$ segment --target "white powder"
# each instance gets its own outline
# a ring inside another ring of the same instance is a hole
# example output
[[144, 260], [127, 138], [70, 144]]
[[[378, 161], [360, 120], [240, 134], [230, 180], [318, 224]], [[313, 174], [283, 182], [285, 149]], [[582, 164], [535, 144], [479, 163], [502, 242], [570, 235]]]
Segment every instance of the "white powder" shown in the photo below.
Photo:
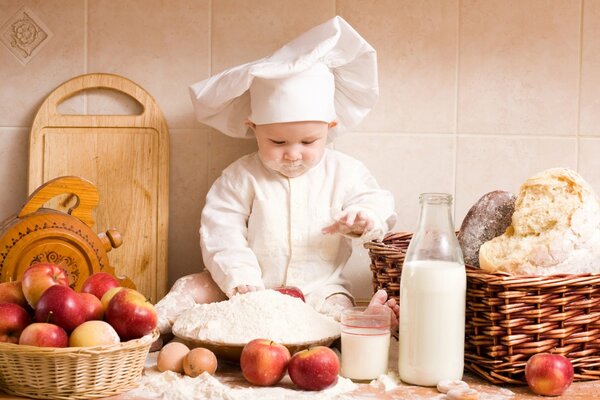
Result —
[[353, 391], [359, 387], [350, 380], [339, 376], [336, 384], [331, 387], [319, 392], [305, 392], [294, 388], [288, 375], [276, 387], [242, 387], [229, 385], [227, 377], [212, 376], [205, 372], [198, 377], [192, 378], [169, 371], [161, 373], [156, 368], [156, 358], [154, 354], [150, 354], [148, 363], [144, 374], [140, 380], [138, 388], [121, 395], [125, 399], [140, 399], [188, 400], [197, 399], [220, 400], [250, 400], [254, 399], [267, 400], [306, 400], [318, 398], [320, 400], [332, 400], [338, 398], [343, 394]]
[[173, 326], [173, 332], [176, 336], [187, 339], [204, 340], [222, 343], [242, 345], [256, 338], [262, 338], [285, 344], [300, 344], [340, 336], [340, 327], [338, 323], [314, 310], [311, 306], [299, 299], [291, 296], [285, 295], [273, 290], [262, 290], [242, 295], [237, 295], [227, 301], [207, 304], [199, 304], [181, 314], [176, 320]]

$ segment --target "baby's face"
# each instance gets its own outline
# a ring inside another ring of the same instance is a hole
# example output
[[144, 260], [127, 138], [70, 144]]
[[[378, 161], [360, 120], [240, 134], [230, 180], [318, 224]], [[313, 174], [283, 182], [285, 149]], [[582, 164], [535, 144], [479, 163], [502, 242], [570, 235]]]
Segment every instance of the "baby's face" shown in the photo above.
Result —
[[268, 167], [289, 178], [300, 176], [318, 163], [322, 158], [326, 144], [328, 131], [330, 124], [317, 121], [302, 121], [298, 122], [278, 123], [258, 125], [254, 128], [258, 146], [258, 154], [263, 163]]

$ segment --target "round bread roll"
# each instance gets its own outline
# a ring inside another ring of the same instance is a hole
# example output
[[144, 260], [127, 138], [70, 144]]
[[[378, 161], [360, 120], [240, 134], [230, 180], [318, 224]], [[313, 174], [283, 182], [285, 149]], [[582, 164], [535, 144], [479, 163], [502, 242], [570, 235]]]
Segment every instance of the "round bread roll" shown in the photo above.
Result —
[[469, 385], [465, 382], [461, 380], [457, 380], [445, 379], [438, 382], [436, 387], [439, 392], [445, 394], [449, 392], [450, 390], [455, 389], [468, 389]]
[[514, 209], [516, 196], [509, 192], [497, 190], [488, 193], [481, 197], [470, 209], [463, 221], [458, 235], [458, 239], [464, 258], [465, 263], [472, 266], [479, 267], [479, 251], [482, 244], [504, 233], [506, 229], [511, 223], [511, 219]]
[[592, 273], [600, 273], [600, 204], [591, 186], [577, 172], [564, 168], [554, 168], [542, 172], [528, 179], [521, 187], [516, 201], [511, 223], [505, 233], [485, 243], [480, 247], [479, 258], [481, 268], [489, 272], [501, 271], [516, 275], [542, 275]]

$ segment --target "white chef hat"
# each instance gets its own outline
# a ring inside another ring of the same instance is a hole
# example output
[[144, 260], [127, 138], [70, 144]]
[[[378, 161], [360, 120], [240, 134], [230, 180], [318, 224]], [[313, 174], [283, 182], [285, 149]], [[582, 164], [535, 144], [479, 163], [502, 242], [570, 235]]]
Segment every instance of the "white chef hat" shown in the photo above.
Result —
[[189, 87], [196, 116], [199, 121], [211, 126], [232, 137], [243, 138], [254, 137], [244, 121], [248, 119], [258, 125], [278, 122], [311, 121], [338, 122], [337, 126], [330, 130], [329, 140], [339, 133], [355, 127], [369, 112], [377, 100], [378, 89], [376, 51], [342, 18], [338, 16], [311, 29], [287, 44], [270, 56], [226, 70]]

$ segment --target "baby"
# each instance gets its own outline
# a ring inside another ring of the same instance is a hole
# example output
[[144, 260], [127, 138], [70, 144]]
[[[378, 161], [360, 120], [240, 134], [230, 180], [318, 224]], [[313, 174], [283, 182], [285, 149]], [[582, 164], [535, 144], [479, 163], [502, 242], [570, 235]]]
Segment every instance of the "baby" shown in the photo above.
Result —
[[[342, 272], [352, 250], [352, 240], [367, 241], [380, 238], [394, 226], [396, 219], [392, 194], [379, 188], [373, 177], [362, 163], [327, 146], [335, 136], [357, 125], [374, 105], [378, 94], [375, 50], [342, 18], [336, 17], [300, 36], [269, 57], [230, 69], [192, 86], [191, 93], [198, 120], [233, 137], [254, 137], [259, 151], [241, 158], [226, 168], [210, 189], [201, 217], [200, 242], [206, 271], [181, 278], [157, 305], [160, 333], [168, 333], [177, 315], [197, 304], [224, 300], [234, 295], [281, 286], [297, 286], [303, 291], [307, 303], [319, 311], [337, 318], [342, 309], [354, 306], [354, 300]], [[398, 318], [398, 305], [382, 289], [373, 296], [371, 303], [387, 304]]]

